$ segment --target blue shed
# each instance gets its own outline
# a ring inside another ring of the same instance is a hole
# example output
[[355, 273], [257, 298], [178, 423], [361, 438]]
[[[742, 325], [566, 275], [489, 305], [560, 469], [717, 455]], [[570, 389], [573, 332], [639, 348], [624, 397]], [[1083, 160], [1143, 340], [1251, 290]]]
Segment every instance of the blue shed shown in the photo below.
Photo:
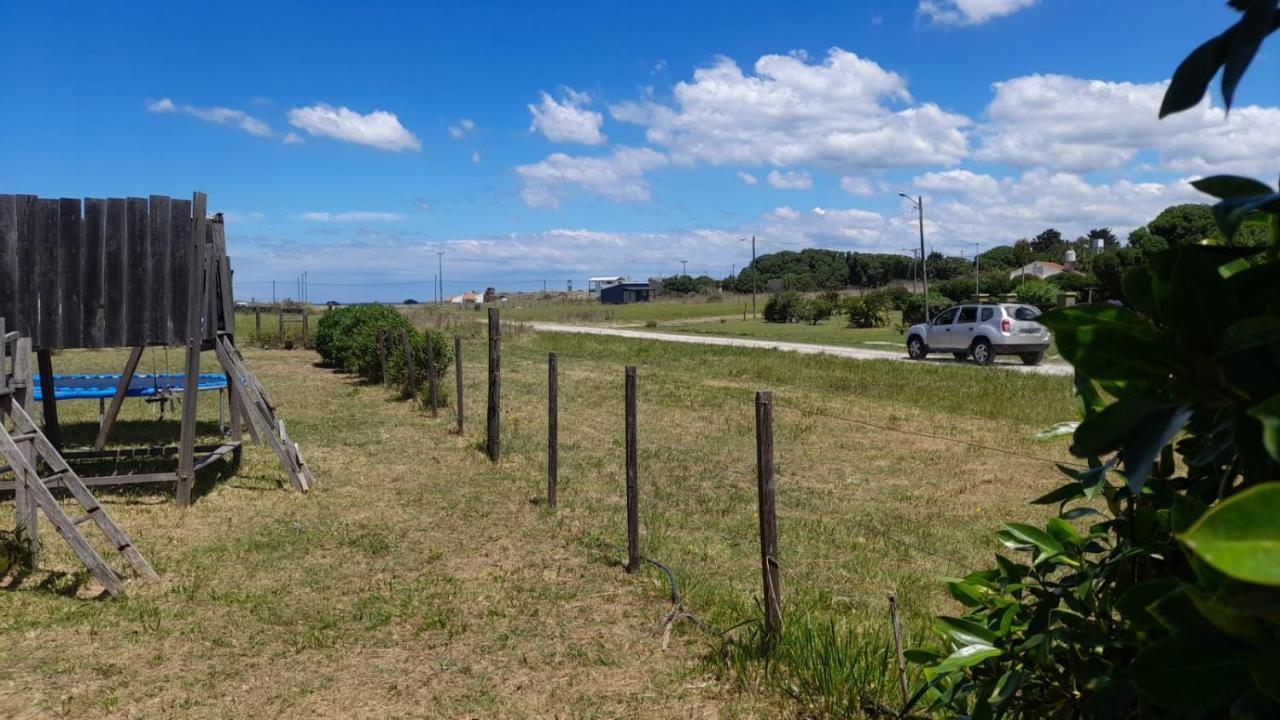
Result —
[[648, 302], [652, 295], [652, 287], [647, 283], [619, 283], [600, 289], [600, 301], [605, 304], [626, 304], [638, 302]]

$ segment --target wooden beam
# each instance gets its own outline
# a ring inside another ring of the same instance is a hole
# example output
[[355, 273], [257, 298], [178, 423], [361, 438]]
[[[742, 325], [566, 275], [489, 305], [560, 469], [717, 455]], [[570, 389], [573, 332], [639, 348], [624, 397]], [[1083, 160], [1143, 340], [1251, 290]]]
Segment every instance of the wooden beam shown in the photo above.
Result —
[[209, 304], [206, 296], [213, 290], [209, 283], [208, 260], [206, 254], [206, 227], [207, 197], [198, 192], [193, 195], [192, 209], [193, 227], [189, 257], [187, 316], [185, 320], [186, 357], [183, 396], [183, 408], [179, 447], [178, 477], [175, 495], [179, 507], [189, 507], [194, 479], [194, 454], [198, 401], [198, 381], [201, 351], [203, 343], [201, 318]]
[[135, 374], [143, 353], [144, 347], [136, 347], [131, 350], [130, 355], [125, 365], [113, 396], [111, 404], [103, 418], [97, 438], [94, 444], [94, 449], [100, 450], [104, 447], [117, 419], [131, 382]]
[[43, 431], [50, 442], [55, 448], [61, 449], [60, 432], [55, 391], [55, 385], [51, 357], [51, 349], [39, 349], [36, 354], [41, 381], [43, 420]]

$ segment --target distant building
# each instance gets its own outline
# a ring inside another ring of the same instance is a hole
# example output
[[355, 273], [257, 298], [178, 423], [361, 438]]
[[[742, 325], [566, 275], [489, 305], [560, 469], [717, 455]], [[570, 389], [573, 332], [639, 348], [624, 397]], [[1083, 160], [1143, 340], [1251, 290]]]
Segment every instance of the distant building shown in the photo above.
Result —
[[592, 298], [599, 296], [602, 290], [608, 287], [627, 282], [624, 276], [609, 276], [607, 277], [594, 277], [588, 279], [588, 290], [589, 294]]
[[1040, 279], [1044, 279], [1062, 273], [1067, 269], [1062, 265], [1057, 263], [1046, 261], [1034, 261], [1020, 268], [1011, 271], [1009, 275], [1010, 279], [1017, 279], [1021, 277], [1035, 277]]
[[632, 283], [620, 282], [602, 288], [599, 292], [600, 301], [605, 304], [626, 304], [651, 301], [652, 295], [652, 287], [647, 283]]
[[449, 299], [449, 302], [457, 305], [476, 304], [480, 302], [483, 298], [483, 296], [475, 292], [465, 292]]

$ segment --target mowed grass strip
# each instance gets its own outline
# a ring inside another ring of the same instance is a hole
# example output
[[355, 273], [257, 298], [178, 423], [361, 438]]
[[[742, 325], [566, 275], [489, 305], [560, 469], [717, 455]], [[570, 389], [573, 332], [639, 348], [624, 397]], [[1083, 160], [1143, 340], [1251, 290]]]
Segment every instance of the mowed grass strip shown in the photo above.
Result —
[[[760, 579], [755, 510], [753, 392], [765, 386], [776, 391], [779, 525], [784, 611], [846, 643], [884, 637], [884, 592], [896, 591], [913, 634], [949, 602], [937, 578], [980, 566], [996, 548], [989, 532], [1008, 519], [1038, 519], [1043, 513], [1025, 502], [1060, 482], [1051, 464], [824, 417], [835, 416], [962, 439], [1052, 459], [1067, 459], [1064, 441], [1034, 442], [1031, 433], [1072, 415], [1069, 380], [962, 367], [924, 366], [505, 330], [503, 459], [495, 465], [483, 459], [485, 351], [479, 325], [457, 324], [465, 339], [467, 435], [453, 435], [452, 404], [436, 422], [392, 393], [316, 367], [311, 352], [248, 351], [249, 364], [268, 387], [321, 482], [308, 496], [277, 489], [281, 474], [270, 451], [251, 447], [237, 476], [207, 483], [192, 509], [178, 512], [167, 494], [104, 494], [103, 499], [163, 575], [161, 583], [132, 583], [126, 601], [89, 601], [56, 593], [74, 590], [77, 577], [45, 573], [0, 596], [0, 658], [8, 671], [0, 689], [0, 715], [469, 717], [767, 717], [799, 707], [776, 686], [715, 659], [720, 642], [685, 624], [677, 625], [668, 651], [659, 647], [669, 588], [655, 569], [626, 578], [622, 440], [623, 365], [639, 366], [642, 552], [674, 568], [690, 611], [719, 629], [753, 616]], [[545, 506], [546, 352], [559, 353], [561, 373], [561, 509], [552, 515]], [[105, 371], [123, 363], [123, 353], [62, 353], [58, 370]], [[47, 570], [76, 570], [46, 526]], [[63, 403], [68, 423], [92, 425], [97, 407]], [[153, 424], [152, 408], [130, 400], [131, 420]], [[170, 419], [153, 431], [177, 437]], [[799, 641], [814, 643], [827, 635], [808, 632]]]

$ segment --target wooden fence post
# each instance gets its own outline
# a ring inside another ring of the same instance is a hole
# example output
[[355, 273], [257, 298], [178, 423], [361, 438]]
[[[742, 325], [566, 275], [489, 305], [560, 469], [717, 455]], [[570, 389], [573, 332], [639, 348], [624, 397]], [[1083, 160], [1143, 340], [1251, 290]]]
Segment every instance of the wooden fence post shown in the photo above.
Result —
[[426, 356], [429, 390], [429, 398], [431, 417], [438, 417], [438, 389], [436, 373], [436, 365], [434, 355], [434, 347], [432, 333], [426, 330]]
[[455, 335], [454, 342], [454, 355], [456, 386], [456, 407], [457, 433], [461, 436], [464, 431], [463, 375], [462, 360], [462, 340], [460, 335]]
[[[17, 539], [26, 551], [26, 560], [33, 569], [38, 562], [40, 546], [38, 538], [38, 529], [39, 517], [34, 496], [28, 492], [26, 486], [19, 482], [15, 486], [16, 523]], [[34, 384], [31, 362], [32, 342], [29, 337], [20, 337], [17, 342], [13, 363], [13, 378], [15, 391], [10, 401], [19, 405], [30, 414], [33, 408]], [[34, 468], [37, 462], [37, 455], [34, 443], [26, 443], [25, 455], [28, 462]]]
[[758, 509], [764, 603], [764, 626], [766, 647], [771, 649], [779, 637], [782, 622], [780, 606], [777, 532], [775, 504], [773, 410], [773, 397], [771, 391], [764, 390], [756, 393], [757, 476], [758, 486]]
[[261, 307], [255, 304], [254, 309], [255, 333], [255, 340], [261, 335]]
[[306, 344], [309, 338], [309, 309], [305, 306], [303, 307], [302, 322], [303, 343]]
[[387, 382], [386, 342], [386, 333], [385, 329], [379, 329], [378, 333], [377, 346], [379, 361], [381, 383], [385, 386]]
[[636, 573], [640, 565], [639, 544], [638, 490], [637, 425], [637, 406], [636, 370], [635, 366], [626, 366], [625, 371], [625, 445], [626, 467], [626, 501], [628, 552], [627, 573]]
[[555, 509], [557, 505], [558, 475], [558, 362], [556, 353], [550, 353], [548, 357], [548, 421], [547, 500], [550, 508]]
[[277, 307], [278, 321], [278, 327], [279, 339], [283, 342], [285, 335], [285, 330], [284, 311], [283, 304], [279, 304]]
[[51, 351], [46, 349], [40, 349], [36, 351], [38, 369], [41, 376], [42, 409], [43, 415], [43, 431], [50, 442], [55, 448], [61, 450], [60, 427], [55, 396], [55, 385], [51, 357]]
[[498, 308], [488, 308], [488, 388], [487, 415], [487, 440], [486, 449], [488, 458], [495, 462], [499, 459], [500, 449], [500, 422], [501, 418], [500, 399], [500, 387], [501, 381], [500, 360], [501, 348], [500, 317]]
[[903, 697], [904, 708], [910, 699], [905, 659], [903, 651], [901, 631], [895, 594], [891, 592], [887, 594], [895, 649], [900, 690]]
[[410, 398], [417, 398], [417, 393], [416, 376], [412, 348], [406, 328], [401, 328], [401, 335], [405, 359], [405, 377], [408, 384]]

